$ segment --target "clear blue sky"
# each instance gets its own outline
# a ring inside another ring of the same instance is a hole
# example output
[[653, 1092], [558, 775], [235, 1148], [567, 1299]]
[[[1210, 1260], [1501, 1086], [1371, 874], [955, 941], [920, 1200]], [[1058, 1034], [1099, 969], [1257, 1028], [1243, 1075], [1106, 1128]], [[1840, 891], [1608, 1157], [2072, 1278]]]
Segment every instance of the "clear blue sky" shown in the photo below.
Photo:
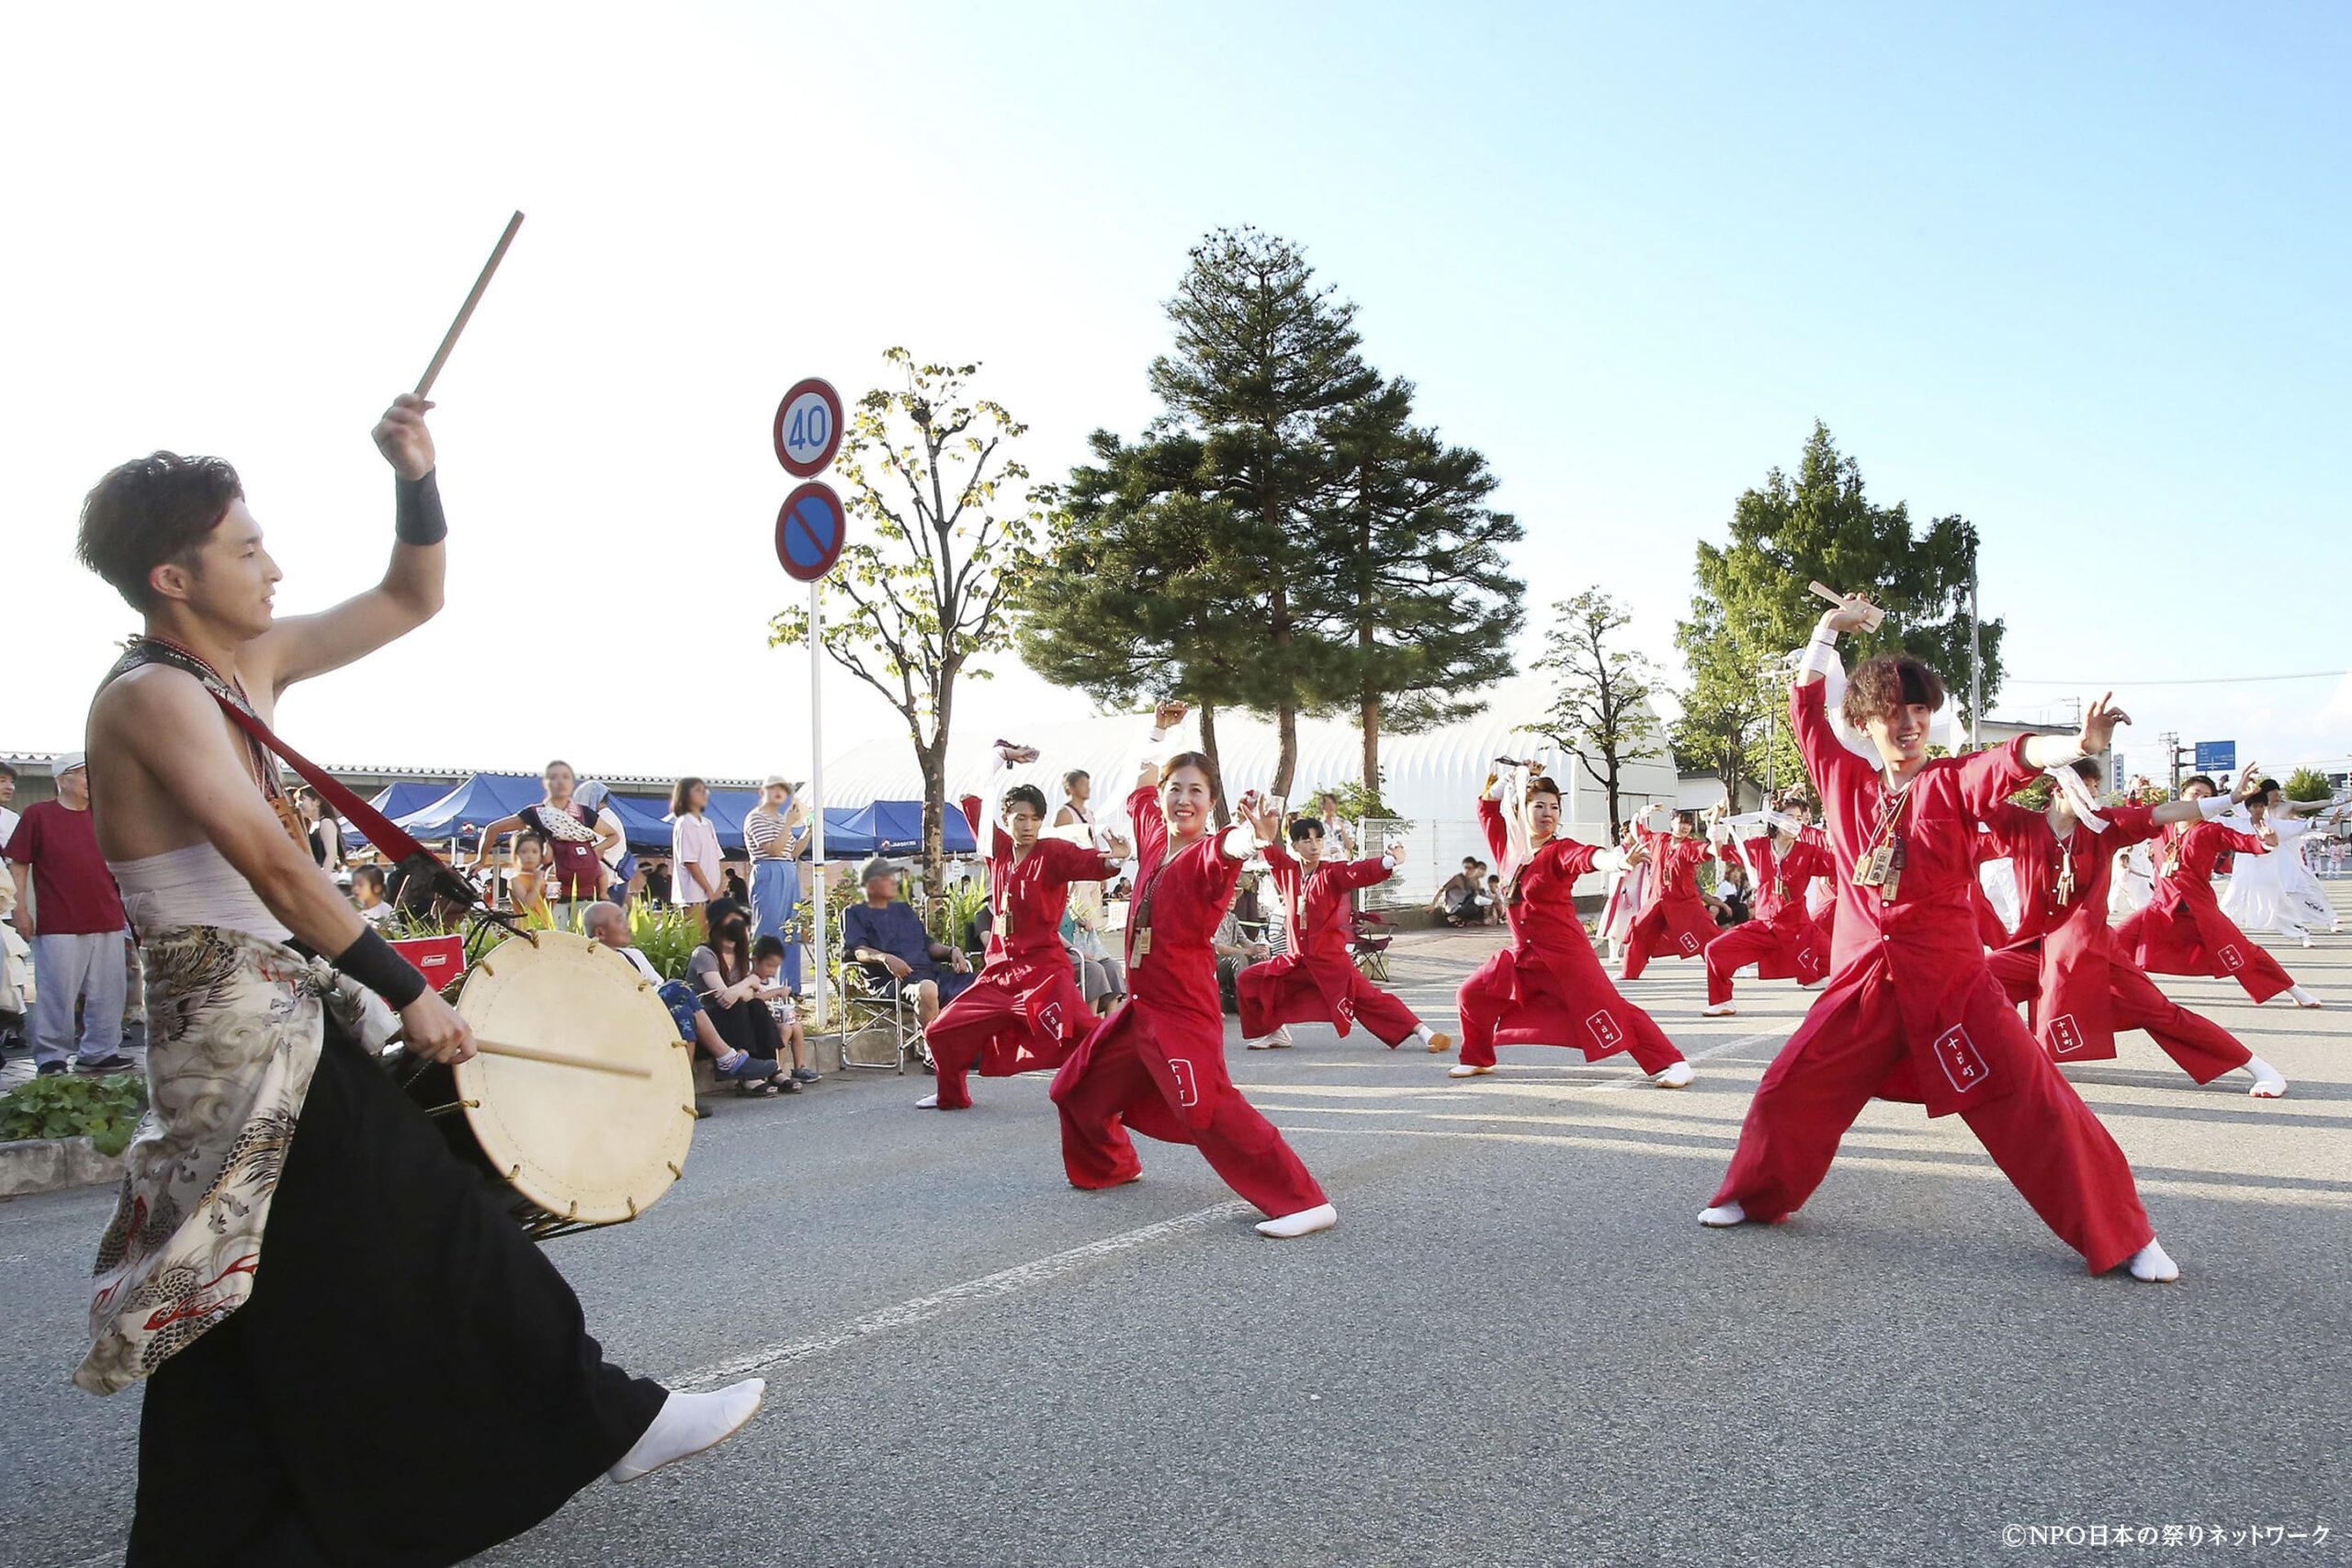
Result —
[[[2352, 750], [2352, 679], [2163, 688], [2125, 682], [2346, 668], [2347, 475], [2352, 15], [2335, 8], [1719, 6], [1658, 16], [1626, 7], [753, 6], [508, 12], [428, 5], [368, 14], [296, 9], [216, 25], [160, 9], [143, 23], [64, 13], [23, 24], [31, 73], [0, 122], [32, 170], [7, 255], [12, 373], [0, 402], [28, 485], [5, 557], [18, 650], [51, 643], [64, 675], [12, 685], [0, 747], [65, 744], [122, 614], [66, 555], [73, 505], [108, 463], [156, 444], [220, 450], [243, 466], [298, 606], [345, 592], [373, 568], [389, 509], [366, 425], [420, 365], [509, 206], [532, 211], [514, 258], [443, 385], [439, 425], [459, 553], [451, 614], [390, 663], [337, 677], [288, 714], [314, 751], [345, 759], [526, 762], [564, 750], [605, 767], [763, 773], [805, 752], [801, 657], [762, 649], [761, 615], [787, 601], [764, 542], [782, 488], [763, 426], [784, 385], [811, 371], [862, 389], [887, 344], [987, 364], [987, 386], [1031, 423], [1030, 465], [1051, 476], [1097, 424], [1133, 432], [1152, 412], [1142, 382], [1187, 245], [1210, 226], [1249, 221], [1290, 236], [1359, 307], [1369, 357], [1419, 384], [1423, 417], [1487, 454], [1531, 536], [1521, 560], [1538, 604], [1598, 581], [1630, 602], [1639, 642], [1668, 662], [1695, 538], [1720, 537], [1734, 498], [1826, 420], [1880, 498], [1971, 516], [1984, 533], [1984, 607], [2010, 620], [2008, 713], [2112, 681], [2153, 732], [2236, 738], [2274, 761]], [[352, 703], [468, 684], [467, 656], [492, 637], [530, 649], [597, 649], [598, 675], [368, 722]], [[591, 561], [607, 593], [642, 604], [635, 630], [598, 642], [541, 580], [559, 553]], [[744, 721], [708, 725], [678, 689], [689, 671], [753, 693]], [[965, 709], [983, 728], [1038, 705], [1035, 684], [1012, 668]], [[829, 749], [891, 727], [835, 680]]]

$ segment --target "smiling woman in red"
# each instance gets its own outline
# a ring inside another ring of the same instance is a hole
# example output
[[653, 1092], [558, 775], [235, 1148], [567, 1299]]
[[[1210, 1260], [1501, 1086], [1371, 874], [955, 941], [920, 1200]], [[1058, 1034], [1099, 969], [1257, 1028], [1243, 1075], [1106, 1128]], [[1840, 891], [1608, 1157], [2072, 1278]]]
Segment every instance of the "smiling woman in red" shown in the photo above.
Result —
[[[1331, 1227], [1337, 1212], [1277, 1130], [1245, 1100], [1227, 1077], [1224, 1056], [1224, 1023], [1211, 939], [1235, 893], [1241, 863], [1273, 838], [1279, 818], [1245, 795], [1236, 827], [1212, 833], [1216, 765], [1201, 752], [1183, 752], [1161, 765], [1145, 762], [1128, 804], [1136, 849], [1136, 890], [1125, 928], [1129, 998], [1083, 1040], [1057, 1075], [1051, 1094], [1060, 1109], [1066, 1171], [1073, 1186], [1102, 1190], [1138, 1179], [1142, 1169], [1128, 1133], [1194, 1145], [1234, 1190], [1270, 1217], [1256, 1227], [1269, 1236], [1292, 1237]], [[1188, 712], [1184, 704], [1162, 704], [1149, 741], [1155, 746]]]

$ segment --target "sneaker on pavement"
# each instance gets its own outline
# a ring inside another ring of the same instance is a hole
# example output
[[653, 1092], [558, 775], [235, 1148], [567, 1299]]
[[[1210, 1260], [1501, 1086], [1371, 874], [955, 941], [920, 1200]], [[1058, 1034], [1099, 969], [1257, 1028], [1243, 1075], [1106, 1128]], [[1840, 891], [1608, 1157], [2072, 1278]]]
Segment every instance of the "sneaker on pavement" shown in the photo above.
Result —
[[69, 1069], [66, 1064], [61, 1060], [40, 1064], [37, 1069], [37, 1076], [43, 1078], [63, 1077], [68, 1073]]
[[91, 1076], [103, 1076], [130, 1071], [137, 1066], [130, 1057], [118, 1052], [95, 1061], [76, 1060], [74, 1070], [79, 1073]]

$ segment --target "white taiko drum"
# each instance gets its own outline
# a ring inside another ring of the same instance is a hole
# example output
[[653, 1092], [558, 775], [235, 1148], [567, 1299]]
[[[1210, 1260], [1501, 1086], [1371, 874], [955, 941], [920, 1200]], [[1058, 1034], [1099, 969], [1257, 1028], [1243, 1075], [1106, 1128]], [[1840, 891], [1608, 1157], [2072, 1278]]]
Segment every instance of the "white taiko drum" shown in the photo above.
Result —
[[515, 1217], [537, 1240], [578, 1227], [623, 1223], [642, 1213], [682, 1175], [696, 1121], [691, 1056], [655, 987], [619, 953], [572, 932], [539, 931], [505, 941], [475, 964], [463, 983], [456, 1007], [486, 1050], [454, 1068], [456, 1104], [485, 1165], [518, 1195]]

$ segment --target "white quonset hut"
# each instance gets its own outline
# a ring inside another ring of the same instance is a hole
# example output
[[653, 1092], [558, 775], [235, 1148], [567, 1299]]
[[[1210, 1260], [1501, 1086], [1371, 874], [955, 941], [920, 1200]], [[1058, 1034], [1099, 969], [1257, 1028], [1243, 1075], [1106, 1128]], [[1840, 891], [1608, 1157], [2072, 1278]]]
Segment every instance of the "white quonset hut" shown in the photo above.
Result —
[[[1490, 860], [1476, 820], [1476, 801], [1497, 756], [1528, 757], [1542, 749], [1565, 791], [1568, 833], [1592, 843], [1606, 841], [1608, 818], [1604, 790], [1574, 759], [1558, 756], [1526, 728], [1546, 711], [1556, 688], [1545, 678], [1522, 675], [1491, 688], [1485, 711], [1468, 720], [1420, 734], [1384, 736], [1381, 745], [1385, 800], [1407, 822], [1408, 863], [1394, 889], [1408, 901], [1425, 902], [1466, 854]], [[1065, 771], [1082, 768], [1094, 776], [1096, 815], [1108, 822], [1120, 818], [1132, 778], [1121, 774], [1150, 721], [1141, 714], [1056, 718], [1044, 715], [1003, 738], [1039, 747], [1039, 762], [1008, 773], [990, 773], [995, 734], [967, 730], [951, 738], [947, 778], [950, 804], [967, 792], [982, 795], [992, 813], [997, 795], [1015, 782], [1035, 783], [1057, 805]], [[908, 741], [894, 738], [867, 743], [826, 763], [827, 802], [846, 805], [876, 798], [921, 798], [921, 783]], [[1321, 787], [1340, 785], [1361, 775], [1361, 731], [1345, 716], [1299, 722], [1299, 759], [1291, 796], [1294, 807], [1309, 808]], [[1279, 748], [1271, 719], [1223, 711], [1217, 716], [1218, 750], [1229, 795], [1271, 784]], [[1628, 814], [1652, 803], [1674, 804], [1679, 776], [1663, 747], [1624, 766], [1620, 800]], [[1197, 718], [1186, 723], [1185, 743], [1197, 739]], [[1082, 709], [1084, 698], [1071, 694], [1070, 706]]]

